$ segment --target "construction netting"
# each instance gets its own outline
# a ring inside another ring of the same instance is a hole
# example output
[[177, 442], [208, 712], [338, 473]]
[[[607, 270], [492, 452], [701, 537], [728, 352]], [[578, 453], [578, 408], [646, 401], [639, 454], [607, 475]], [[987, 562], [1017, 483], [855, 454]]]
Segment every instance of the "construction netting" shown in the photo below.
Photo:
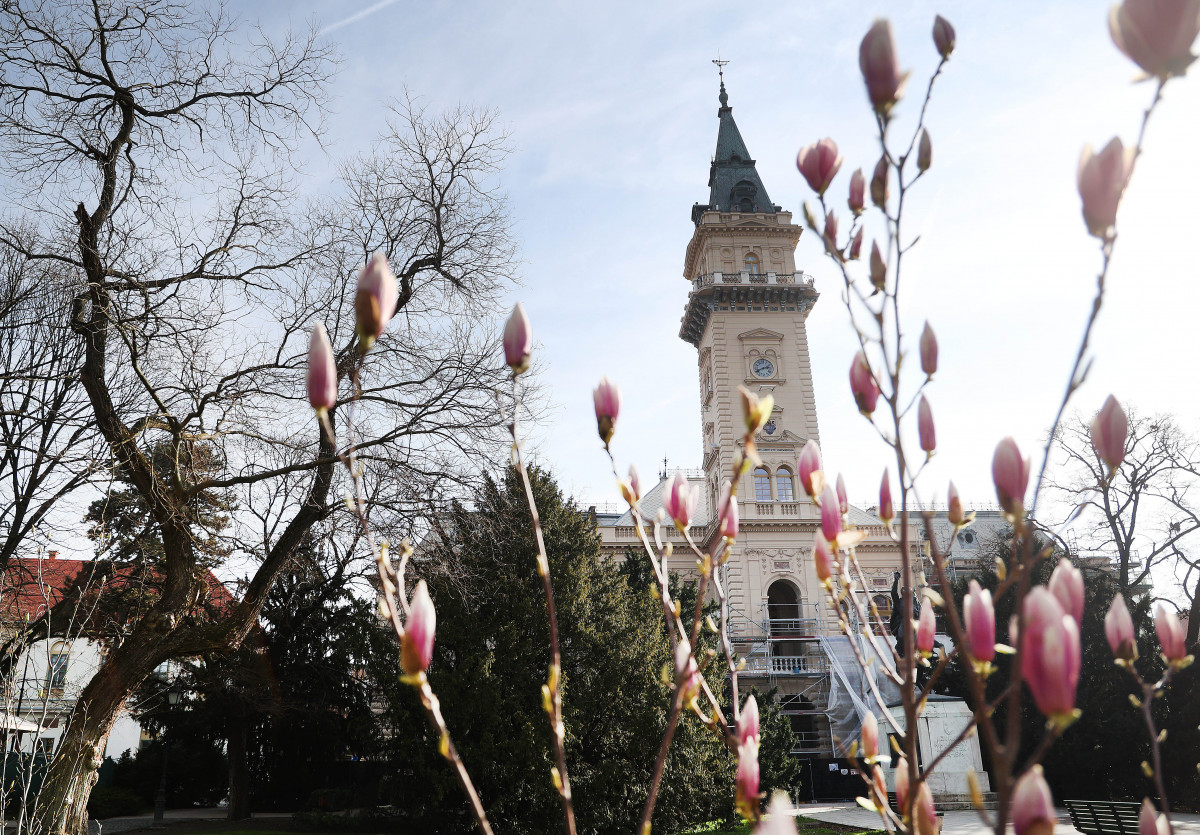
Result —
[[[888, 678], [887, 671], [894, 670], [890, 639], [878, 636], [872, 640], [860, 634], [850, 636], [819, 637], [820, 643], [829, 661], [831, 674], [827, 711], [833, 742], [834, 754], [844, 756], [843, 744], [849, 747], [850, 741], [858, 738], [863, 718], [878, 702], [872, 688], [878, 692], [879, 699], [886, 705], [900, 700], [900, 689]], [[867, 663], [865, 671], [856, 657], [851, 641], [855, 641], [861, 656]], [[881, 730], [888, 731], [887, 720], [880, 716]]]

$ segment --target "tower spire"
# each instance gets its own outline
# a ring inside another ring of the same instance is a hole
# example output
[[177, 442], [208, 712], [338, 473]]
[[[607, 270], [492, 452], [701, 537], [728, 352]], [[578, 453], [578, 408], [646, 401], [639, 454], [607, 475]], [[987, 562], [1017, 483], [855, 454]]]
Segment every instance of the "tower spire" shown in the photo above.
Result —
[[722, 108], [728, 108], [728, 95], [726, 91], [723, 79], [723, 68], [731, 62], [728, 60], [722, 60], [718, 52], [718, 58], [711, 61], [718, 67], [720, 83], [719, 96], [719, 101]]

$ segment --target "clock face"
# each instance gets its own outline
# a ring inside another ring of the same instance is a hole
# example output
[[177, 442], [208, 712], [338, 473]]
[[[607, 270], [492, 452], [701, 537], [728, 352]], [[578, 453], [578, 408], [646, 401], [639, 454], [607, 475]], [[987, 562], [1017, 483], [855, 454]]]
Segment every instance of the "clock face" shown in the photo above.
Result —
[[752, 367], [755, 375], [761, 378], [766, 378], [771, 377], [774, 373], [774, 365], [769, 359], [761, 358], [754, 362]]

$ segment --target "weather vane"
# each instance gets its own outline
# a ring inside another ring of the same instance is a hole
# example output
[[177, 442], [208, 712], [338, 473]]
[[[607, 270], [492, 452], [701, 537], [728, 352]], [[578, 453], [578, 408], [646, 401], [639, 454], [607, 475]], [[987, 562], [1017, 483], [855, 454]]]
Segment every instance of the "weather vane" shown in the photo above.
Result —
[[720, 82], [723, 87], [723, 69], [730, 61], [721, 59], [718, 52], [718, 58], [711, 61], [718, 67]]

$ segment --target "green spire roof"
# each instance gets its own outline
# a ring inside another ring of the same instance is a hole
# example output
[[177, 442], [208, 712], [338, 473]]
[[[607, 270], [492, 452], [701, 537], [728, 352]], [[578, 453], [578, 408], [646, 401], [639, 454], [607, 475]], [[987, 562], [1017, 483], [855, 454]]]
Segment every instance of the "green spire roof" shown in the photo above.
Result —
[[709, 184], [710, 189], [709, 202], [706, 206], [697, 205], [693, 209], [693, 221], [697, 223], [703, 211], [708, 210], [775, 213], [779, 209], [772, 203], [756, 170], [755, 163], [749, 152], [733, 117], [732, 109], [728, 104], [728, 96], [722, 81], [719, 97], [720, 107], [718, 111], [719, 125], [716, 149], [710, 169]]

